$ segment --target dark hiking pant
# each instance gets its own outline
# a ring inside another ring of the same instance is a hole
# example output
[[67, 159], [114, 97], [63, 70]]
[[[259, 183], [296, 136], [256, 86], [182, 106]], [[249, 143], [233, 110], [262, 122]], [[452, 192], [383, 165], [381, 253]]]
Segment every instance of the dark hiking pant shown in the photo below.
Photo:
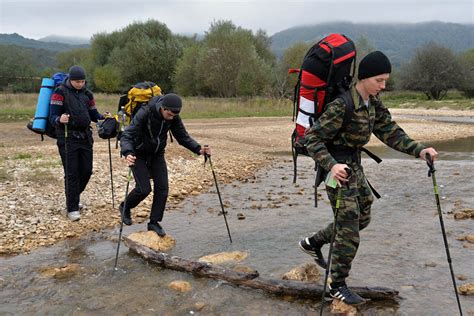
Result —
[[[332, 282], [342, 282], [348, 277], [351, 267], [352, 262], [357, 252], [360, 240], [359, 236], [359, 232], [368, 226], [370, 219], [371, 206], [373, 202], [373, 196], [364, 174], [361, 166], [351, 166], [354, 172], [349, 180], [348, 185], [343, 185], [342, 198], [336, 221], [336, 232], [332, 255], [331, 274]], [[317, 243], [321, 244], [330, 243], [333, 227], [333, 222], [324, 229], [318, 232], [312, 237]], [[335, 208], [337, 196], [337, 190], [326, 186], [327, 194], [332, 206], [333, 212], [335, 212]]]
[[[64, 170], [65, 192], [68, 212], [78, 211], [79, 209], [80, 194], [84, 191], [89, 181], [92, 174], [93, 164], [93, 152], [92, 141], [89, 139], [83, 139], [69, 138], [66, 140], [63, 138], [58, 138], [57, 143]], [[66, 145], [65, 141], [67, 141], [67, 154], [66, 151]]]
[[137, 157], [134, 166], [132, 166], [132, 170], [136, 184], [135, 188], [128, 195], [126, 202], [126, 207], [131, 210], [135, 207], [151, 193], [150, 175], [153, 180], [153, 202], [150, 217], [150, 222], [158, 222], [162, 220], [165, 208], [169, 190], [168, 183], [168, 173], [164, 153], [147, 158]]

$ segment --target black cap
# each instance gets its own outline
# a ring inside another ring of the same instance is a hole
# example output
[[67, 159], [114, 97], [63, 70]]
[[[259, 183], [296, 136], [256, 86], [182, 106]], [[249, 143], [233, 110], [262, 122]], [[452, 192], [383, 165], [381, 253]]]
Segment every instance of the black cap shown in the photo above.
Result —
[[162, 106], [174, 112], [179, 113], [181, 110], [182, 106], [182, 102], [181, 98], [177, 95], [173, 93], [169, 93], [164, 96], [160, 101]]
[[387, 56], [383, 53], [379, 51], [375, 51], [370, 53], [362, 59], [359, 65], [358, 76], [359, 80], [372, 77], [383, 74], [391, 73], [391, 64]]
[[69, 70], [69, 79], [72, 80], [85, 80], [86, 76], [85, 75], [85, 70], [80, 66], [74, 65], [76, 66], [72, 66]]

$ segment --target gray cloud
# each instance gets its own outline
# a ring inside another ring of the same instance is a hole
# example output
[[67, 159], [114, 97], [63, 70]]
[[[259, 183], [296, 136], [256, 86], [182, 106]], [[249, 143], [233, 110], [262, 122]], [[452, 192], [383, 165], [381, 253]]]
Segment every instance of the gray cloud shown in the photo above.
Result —
[[375, 0], [287, 1], [271, 1], [267, 0], [247, 1], [210, 0], [204, 1], [152, 1], [140, 0], [125, 2], [109, 0], [56, 1], [50, 0], [43, 1], [23, 0], [0, 0], [0, 33], [11, 33], [15, 32], [30, 38], [37, 38], [52, 34], [88, 37], [100, 32], [110, 32], [122, 28], [135, 21], [143, 21], [154, 19], [166, 24], [172, 32], [189, 34], [206, 32], [213, 21], [225, 19], [233, 21], [237, 25], [251, 30], [264, 29], [269, 35], [293, 26], [333, 21], [368, 22], [420, 22], [433, 20], [462, 23], [473, 23], [473, 0], [417, 0], [385, 1]]

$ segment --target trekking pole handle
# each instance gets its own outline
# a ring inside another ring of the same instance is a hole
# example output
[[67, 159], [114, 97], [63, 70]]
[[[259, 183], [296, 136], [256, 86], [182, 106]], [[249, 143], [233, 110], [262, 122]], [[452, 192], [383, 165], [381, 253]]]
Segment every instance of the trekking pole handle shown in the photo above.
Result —
[[428, 153], [426, 153], [425, 158], [427, 164], [429, 168], [428, 177], [429, 177], [437, 170], [434, 167], [434, 162], [430, 154]]

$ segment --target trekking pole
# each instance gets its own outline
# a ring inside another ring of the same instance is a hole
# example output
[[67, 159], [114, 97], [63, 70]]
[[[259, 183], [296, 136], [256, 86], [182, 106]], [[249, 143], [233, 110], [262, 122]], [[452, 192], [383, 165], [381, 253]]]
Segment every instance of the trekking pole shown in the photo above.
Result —
[[224, 209], [224, 207], [219, 189], [215, 172], [214, 171], [211, 159], [211, 156], [206, 153], [205, 155], [204, 153], [205, 160], [204, 164], [208, 159], [210, 165], [214, 180], [217, 192], [219, 198], [220, 204], [224, 218], [227, 230], [230, 241], [231, 244], [232, 242], [232, 240], [231, 235], [226, 217], [226, 213]]
[[114, 266], [114, 271], [117, 270], [117, 265], [119, 252], [122, 234], [123, 228], [123, 223], [124, 215], [126, 207], [127, 196], [128, 196], [129, 185], [131, 178], [131, 172], [132, 170], [130, 166], [128, 171], [126, 188], [124, 201], [123, 210], [121, 213], [121, 219], [119, 235], [117, 248], [116, 253], [115, 261]]
[[323, 310], [327, 285], [328, 278], [331, 265], [332, 254], [334, 239], [335, 241], [336, 232], [336, 228], [338, 213], [340, 207], [340, 203], [342, 198], [342, 186], [339, 186], [337, 192], [337, 196], [335, 208], [334, 220], [333, 227], [330, 244], [328, 256], [328, 259], [326, 267], [325, 276], [322, 295], [321, 303], [320, 316], [324, 315], [323, 314]]
[[463, 315], [459, 297], [456, 282], [454, 273], [448, 244], [447, 237], [445, 230], [440, 203], [438, 187], [437, 184], [435, 174], [436, 169], [434, 167], [434, 162], [429, 154], [426, 154], [426, 162], [429, 168], [428, 177], [432, 177], [433, 184], [438, 213], [444, 242], [447, 258], [448, 263], [450, 268], [451, 276], [453, 284], [459, 310], [460, 315]]
[[108, 142], [109, 158], [110, 176], [111, 185], [112, 197], [112, 201], [113, 209], [115, 209], [114, 200], [115, 200], [114, 195], [113, 175], [112, 165], [111, 150], [111, 144], [110, 139], [109, 137]]
[[69, 210], [68, 209], [69, 193], [68, 174], [68, 150], [67, 146], [68, 132], [68, 123], [64, 124], [65, 130], [65, 157], [64, 161], [65, 175], [65, 182], [66, 202], [66, 214]]

